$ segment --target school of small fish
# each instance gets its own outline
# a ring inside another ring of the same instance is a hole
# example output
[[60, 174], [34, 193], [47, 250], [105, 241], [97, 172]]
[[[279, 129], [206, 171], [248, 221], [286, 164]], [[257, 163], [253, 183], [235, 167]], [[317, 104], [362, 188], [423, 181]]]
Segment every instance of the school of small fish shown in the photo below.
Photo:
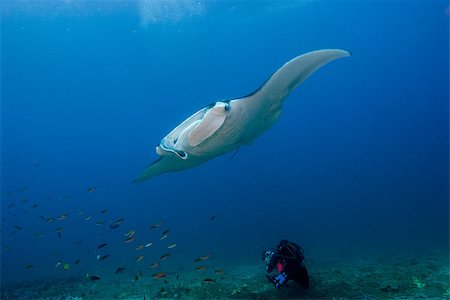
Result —
[[[132, 248], [129, 249], [131, 257], [133, 251], [140, 254], [134, 256], [134, 263], [142, 264], [148, 255], [153, 262], [147, 265], [148, 269], [153, 270], [161, 268], [161, 264], [172, 256], [172, 251], [178, 249], [178, 244], [173, 242], [168, 243], [164, 240], [171, 240], [171, 229], [167, 228], [159, 232], [159, 238], [152, 236], [151, 232], [156, 231], [165, 224], [162, 220], [149, 225], [147, 231], [140, 231], [130, 228], [121, 234], [116, 234], [116, 239], [99, 241], [95, 244], [78, 239], [73, 242], [74, 247], [81, 247], [87, 250], [81, 251], [79, 257], [74, 259], [69, 262], [69, 258], [60, 259], [63, 255], [57, 250], [53, 254], [56, 258], [53, 268], [67, 271], [76, 270], [78, 265], [82, 265], [90, 260], [88, 256], [94, 256], [99, 264], [111, 264], [114, 259], [114, 251], [112, 251], [110, 244], [117, 244], [117, 240], [121, 240], [125, 247], [130, 248], [125, 244], [131, 244]], [[40, 215], [41, 222], [46, 225], [39, 231], [33, 233], [32, 236], [42, 239], [52, 235], [47, 233], [46, 227], [53, 225], [57, 235], [57, 239], [70, 239], [72, 233], [65, 233], [64, 228], [66, 223], [78, 218], [78, 222], [85, 222], [86, 226], [93, 226], [102, 227], [106, 224], [112, 232], [119, 232], [125, 222], [125, 218], [121, 217], [112, 219], [108, 221], [105, 220], [110, 213], [108, 208], [104, 208], [95, 212], [91, 211], [91, 214], [85, 214], [85, 209], [77, 209], [75, 213], [65, 212], [53, 215]], [[223, 269], [214, 269], [214, 271], [207, 271], [209, 265], [203, 263], [211, 258], [211, 254], [207, 254], [193, 259], [193, 263], [203, 262], [202, 265], [194, 265], [193, 269], [200, 272], [212, 273], [216, 275], [222, 275], [225, 273]], [[131, 274], [129, 270], [134, 269], [131, 263], [129, 267], [121, 266], [116, 267], [114, 274], [128, 274], [134, 282], [139, 280], [144, 276], [144, 272], [140, 271], [136, 274]], [[158, 256], [148, 250], [154, 243], [155, 239], [166, 245], [164, 247], [170, 251], [163, 253]], [[163, 271], [155, 272], [147, 275], [155, 279], [172, 278], [173, 273], [175, 279], [179, 279], [179, 274]], [[13, 210], [17, 209], [18, 205], [25, 205], [29, 202], [27, 198], [23, 198], [17, 202], [12, 202], [7, 205], [8, 210]], [[94, 274], [86, 273], [86, 279], [93, 281], [101, 280], [100, 274]], [[30, 270], [38, 269], [39, 262], [35, 263], [30, 262], [24, 266], [25, 269]], [[94, 194], [98, 193], [96, 186], [90, 186], [84, 190], [88, 194]], [[19, 223], [11, 225], [17, 232], [28, 230]], [[30, 207], [35, 211], [39, 211], [44, 206], [39, 203], [33, 203]], [[215, 283], [217, 279], [211, 278], [203, 278], [202, 283]], [[7, 251], [11, 251], [10, 245], [2, 245], [3, 250]], [[70, 195], [65, 195], [61, 198], [66, 201], [71, 201]], [[26, 187], [19, 188], [19, 193], [23, 193], [29, 189]], [[216, 215], [211, 215], [207, 218], [211, 221], [216, 219]], [[14, 195], [13, 191], [6, 194], [10, 197]], [[46, 196], [47, 201], [54, 198], [50, 196]], [[134, 241], [139, 241], [138, 245]], [[106, 236], [103, 232], [102, 236]]]

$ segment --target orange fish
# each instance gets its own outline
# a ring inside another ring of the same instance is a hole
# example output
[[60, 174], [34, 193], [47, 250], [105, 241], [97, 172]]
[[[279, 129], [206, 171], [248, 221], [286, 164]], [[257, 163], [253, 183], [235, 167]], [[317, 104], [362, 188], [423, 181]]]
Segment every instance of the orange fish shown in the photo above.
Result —
[[167, 276], [167, 274], [163, 272], [158, 272], [160, 273], [155, 273], [151, 276], [156, 279], [160, 279]]

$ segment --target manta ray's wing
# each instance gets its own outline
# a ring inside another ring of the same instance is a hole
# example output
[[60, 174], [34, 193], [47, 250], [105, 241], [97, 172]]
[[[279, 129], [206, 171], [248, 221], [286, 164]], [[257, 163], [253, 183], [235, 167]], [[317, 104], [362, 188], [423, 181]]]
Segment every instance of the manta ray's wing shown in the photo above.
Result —
[[162, 156], [156, 160], [154, 161], [143, 170], [133, 181], [133, 183], [136, 183], [144, 181], [154, 176], [161, 174], [166, 171], [168, 167], [170, 164], [167, 163], [170, 158]]
[[[263, 101], [268, 98], [271, 102], [282, 101], [286, 98], [289, 93], [305, 80], [313, 73], [322, 66], [330, 62], [339, 58], [350, 56], [350, 52], [338, 49], [326, 49], [322, 50], [312, 51], [296, 57], [286, 63], [280, 68], [265, 82], [254, 92], [247, 97], [251, 98], [255, 101]], [[259, 104], [265, 106], [262, 102]]]
[[305, 80], [313, 73], [322, 66], [334, 60], [352, 55], [347, 51], [336, 49], [326, 49], [311, 52], [298, 56], [286, 63], [279, 69], [264, 83], [255, 91], [246, 97], [232, 101], [234, 105], [238, 105], [247, 111], [251, 122], [249, 122], [246, 136], [242, 141], [247, 144], [250, 143], [258, 136], [264, 132], [273, 125], [280, 115], [282, 105], [289, 93]]
[[152, 177], [165, 173], [177, 171], [189, 168], [199, 164], [203, 161], [199, 159], [197, 160], [184, 160], [171, 156], [161, 156], [149, 165], [140, 173], [138, 177], [133, 180], [133, 183], [136, 183], [144, 181]]

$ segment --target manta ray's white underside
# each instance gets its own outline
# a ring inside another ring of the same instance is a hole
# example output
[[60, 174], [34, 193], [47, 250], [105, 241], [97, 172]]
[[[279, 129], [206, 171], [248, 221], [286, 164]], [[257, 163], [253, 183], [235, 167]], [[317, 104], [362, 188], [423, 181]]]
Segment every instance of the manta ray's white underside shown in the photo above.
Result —
[[251, 94], [242, 98], [216, 102], [201, 109], [188, 118], [164, 137], [156, 148], [156, 152], [160, 157], [145, 169], [133, 182], [139, 182], [164, 173], [178, 171], [199, 165], [217, 156], [237, 149], [240, 145], [249, 144], [273, 125], [279, 117], [282, 105], [288, 94], [320, 67], [338, 58], [350, 56], [349, 52], [337, 49], [328, 49], [310, 52], [296, 57], [285, 64], [279, 69], [259, 88]]

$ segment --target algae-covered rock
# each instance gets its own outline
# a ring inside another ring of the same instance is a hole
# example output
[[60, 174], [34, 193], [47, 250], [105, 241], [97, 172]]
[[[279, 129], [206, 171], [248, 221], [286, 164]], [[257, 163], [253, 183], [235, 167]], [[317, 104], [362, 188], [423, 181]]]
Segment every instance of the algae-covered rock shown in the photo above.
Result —
[[391, 292], [398, 292], [400, 291], [400, 287], [399, 283], [396, 279], [392, 278], [386, 278], [381, 282], [380, 287], [380, 289], [381, 291], [386, 293]]
[[237, 294], [245, 293], [248, 292], [248, 285], [244, 283], [242, 284], [240, 284], [233, 288], [231, 294], [233, 296]]
[[421, 289], [421, 288], [425, 287], [426, 284], [421, 281], [418, 277], [414, 276], [411, 277], [412, 282], [416, 285], [417, 288]]
[[394, 285], [388, 284], [381, 288], [381, 291], [386, 292], [399, 292], [400, 290], [398, 286], [399, 285], [393, 284]]

